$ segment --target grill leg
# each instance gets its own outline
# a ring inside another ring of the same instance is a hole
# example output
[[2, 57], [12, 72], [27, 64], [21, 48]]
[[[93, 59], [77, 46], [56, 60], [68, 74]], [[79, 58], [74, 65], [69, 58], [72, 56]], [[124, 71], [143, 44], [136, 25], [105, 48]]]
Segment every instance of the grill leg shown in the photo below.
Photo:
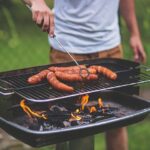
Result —
[[69, 150], [94, 150], [94, 136], [91, 136], [87, 137], [74, 140], [71, 140], [69, 143]]

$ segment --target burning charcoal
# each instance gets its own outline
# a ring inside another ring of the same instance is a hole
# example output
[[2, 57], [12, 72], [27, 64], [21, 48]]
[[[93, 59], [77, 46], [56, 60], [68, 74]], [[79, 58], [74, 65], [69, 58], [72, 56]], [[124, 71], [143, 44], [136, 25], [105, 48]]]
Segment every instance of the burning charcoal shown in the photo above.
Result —
[[98, 116], [94, 118], [93, 118], [91, 122], [93, 122], [91, 123], [97, 122], [104, 119], [108, 118], [109, 117], [102, 116]]
[[43, 122], [43, 129], [47, 131], [48, 130], [52, 130], [53, 126], [48, 122]]
[[[35, 130], [39, 130], [39, 126], [37, 118], [30, 118], [29, 116], [30, 120], [29, 118], [31, 125], [30, 123], [29, 128]], [[32, 122], [32, 123], [31, 124], [31, 122]]]
[[15, 119], [15, 122], [18, 124], [30, 129], [37, 130], [39, 130], [38, 120], [35, 118], [31, 118], [26, 115], [19, 117]]
[[117, 112], [118, 110], [118, 108], [112, 107], [103, 107], [103, 113], [106, 117], [106, 115], [109, 116], [114, 116], [116, 110]]
[[77, 120], [72, 120], [71, 122], [71, 126], [81, 125], [82, 124], [81, 121]]
[[62, 120], [60, 121], [68, 120], [70, 118], [70, 114], [67, 113], [69, 112], [49, 112], [51, 111], [47, 112], [47, 116], [49, 121], [55, 121], [60, 120], [58, 121]]
[[84, 122], [90, 122], [92, 117], [92, 115], [90, 114], [85, 114], [82, 118]]
[[39, 131], [44, 131], [44, 129], [42, 125], [41, 125], [39, 129]]
[[63, 121], [64, 127], [70, 127], [71, 126], [70, 122], [66, 121]]
[[39, 130], [40, 126], [37, 124], [32, 124], [34, 125], [30, 125], [29, 128], [29, 129], [34, 130]]
[[65, 107], [56, 105], [54, 105], [50, 107], [50, 111], [55, 112], [59, 112], [68, 111]]
[[58, 127], [56, 128], [61, 128], [65, 127], [63, 122], [59, 120], [55, 121], [57, 122], [53, 122], [54, 126]]

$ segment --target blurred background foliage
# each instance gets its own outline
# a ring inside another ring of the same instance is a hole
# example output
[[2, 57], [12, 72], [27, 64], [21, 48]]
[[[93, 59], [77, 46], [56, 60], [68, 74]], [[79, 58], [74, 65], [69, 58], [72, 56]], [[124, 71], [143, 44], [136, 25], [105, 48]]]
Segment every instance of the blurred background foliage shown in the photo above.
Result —
[[[47, 36], [47, 34], [42, 32], [32, 21], [31, 13], [24, 5], [21, 1], [17, 0], [0, 0], [0, 72], [10, 70], [22, 68], [28, 68], [26, 67], [41, 65], [49, 63], [49, 46]], [[137, 17], [141, 34], [142, 39], [147, 55], [147, 60], [148, 60], [146, 65], [150, 65], [150, 41], [149, 43], [150, 37], [150, 0], [136, 0], [136, 7]], [[128, 128], [129, 132], [129, 148], [132, 150], [148, 150], [150, 147], [149, 138], [150, 140], [149, 118], [143, 122], [133, 125]], [[125, 58], [132, 60], [132, 51], [129, 45], [129, 34], [127, 30], [126, 26], [123, 20], [121, 18], [121, 31]], [[95, 149], [97, 150], [105, 148], [104, 141], [104, 134], [97, 134], [95, 142]], [[53, 0], [47, 0], [48, 5], [52, 8], [53, 4]], [[54, 148], [46, 147], [41, 150], [51, 150]]]
[[[21, 1], [15, 0], [0, 0], [0, 59], [1, 63], [0, 67], [0, 71], [12, 70], [14, 69], [40, 65], [49, 63], [49, 46], [47, 36], [47, 34], [42, 32], [32, 21], [31, 13], [24, 5]], [[136, 0], [136, 4], [137, 16], [143, 42], [148, 58], [147, 64], [150, 64], [149, 57], [150, 59], [150, 42], [149, 44], [150, 36], [150, 0]], [[129, 45], [129, 34], [127, 30], [126, 26], [123, 20], [121, 18], [121, 31], [124, 50], [125, 58], [132, 59], [132, 51]], [[53, 0], [47, 0], [48, 5], [51, 7], [53, 6]]]

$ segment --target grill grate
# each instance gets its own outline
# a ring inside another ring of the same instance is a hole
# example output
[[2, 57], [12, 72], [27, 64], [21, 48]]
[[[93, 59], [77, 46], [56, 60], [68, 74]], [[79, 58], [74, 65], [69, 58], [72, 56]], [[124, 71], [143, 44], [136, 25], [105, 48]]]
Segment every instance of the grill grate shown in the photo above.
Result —
[[[117, 80], [113, 81], [101, 75], [100, 74], [100, 78], [96, 81], [92, 81], [88, 82], [81, 86], [81, 84], [77, 83], [71, 83], [73, 84], [68, 83], [66, 84], [73, 86], [76, 90], [72, 93], [61, 92], [54, 89], [46, 82], [46, 80], [36, 85], [29, 85], [27, 82], [27, 78], [43, 69], [48, 68], [48, 66], [36, 67], [29, 69], [21, 70], [19, 74], [14, 71], [13, 74], [9, 72], [10, 73], [7, 73], [1, 74], [0, 79], [0, 89], [5, 89], [5, 92], [11, 93], [12, 92], [7, 92], [10, 90], [20, 95], [24, 98], [30, 101], [39, 102], [47, 102], [52, 100], [56, 100], [65, 98], [84, 94], [111, 89], [112, 89], [143, 83], [150, 81], [150, 75], [148, 72], [140, 71], [141, 68], [140, 68], [138, 63], [131, 62], [131, 61], [116, 59], [95, 59], [97, 60], [83, 61], [79, 64], [94, 65], [101, 65], [109, 68], [117, 72], [118, 76]], [[54, 65], [61, 66], [65, 66], [74, 65], [71, 63], [67, 63], [65, 64], [56, 64]], [[2, 85], [1, 83], [5, 83], [5, 85]], [[146, 70], [146, 68], [143, 69]]]

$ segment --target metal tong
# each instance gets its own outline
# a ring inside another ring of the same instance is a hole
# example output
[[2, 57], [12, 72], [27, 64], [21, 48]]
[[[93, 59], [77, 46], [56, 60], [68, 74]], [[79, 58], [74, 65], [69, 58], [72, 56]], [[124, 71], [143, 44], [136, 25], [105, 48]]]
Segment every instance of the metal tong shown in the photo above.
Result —
[[[74, 62], [80, 69], [80, 72], [79, 73], [82, 78], [84, 78], [88, 77], [90, 73], [89, 72], [87, 68], [82, 68], [77, 61], [70, 53], [67, 49], [65, 49], [61, 42], [57, 39], [55, 33], [53, 37], [54, 39], [58, 44], [70, 57]], [[85, 73], [83, 77], [83, 73], [82, 73], [85, 69], [87, 73], [85, 76]]]

